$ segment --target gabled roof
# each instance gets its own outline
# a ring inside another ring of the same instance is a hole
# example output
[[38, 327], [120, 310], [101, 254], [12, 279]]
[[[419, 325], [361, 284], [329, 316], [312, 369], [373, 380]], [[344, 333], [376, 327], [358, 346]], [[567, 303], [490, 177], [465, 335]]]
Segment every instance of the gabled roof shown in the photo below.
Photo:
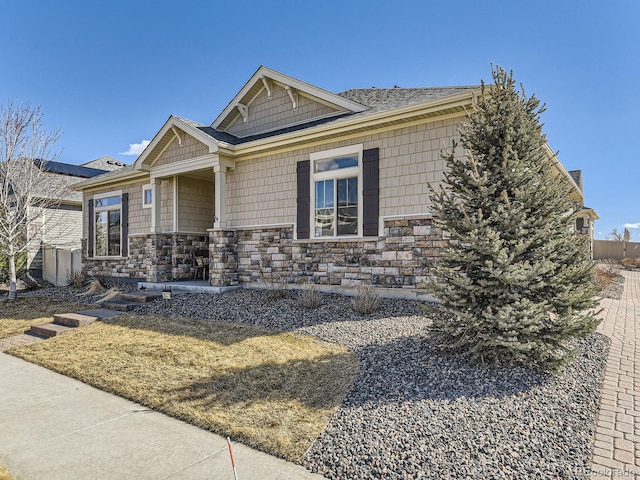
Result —
[[[467, 86], [412, 88], [380, 88], [354, 89], [335, 94], [280, 73], [262, 65], [209, 126], [177, 116], [171, 115], [139, 157], [132, 165], [75, 184], [78, 189], [144, 176], [159, 156], [175, 141], [182, 142], [185, 134], [209, 147], [209, 153], [220, 153], [231, 155], [243, 148], [245, 152], [275, 145], [301, 143], [310, 138], [318, 138], [339, 134], [345, 131], [364, 132], [373, 127], [380, 126], [399, 125], [412, 119], [423, 119], [448, 114], [462, 114], [470, 103], [474, 92], [480, 90], [480, 86]], [[269, 98], [275, 87], [285, 89], [293, 101], [300, 95], [323, 105], [333, 112], [288, 125], [276, 126], [269, 130], [240, 136], [224, 131], [237, 119], [253, 100]]]
[[236, 138], [223, 132], [218, 132], [211, 128], [195, 122], [173, 115], [171, 115], [160, 130], [154, 137], [138, 158], [134, 164], [135, 169], [141, 169], [143, 164], [150, 164], [159, 156], [163, 153], [170, 143], [176, 139], [182, 143], [182, 132], [186, 133], [209, 147], [210, 152], [216, 151], [219, 145], [225, 145], [227, 141]]
[[274, 83], [300, 95], [307, 97], [318, 102], [334, 108], [337, 114], [343, 114], [347, 112], [357, 113], [367, 109], [363, 105], [320, 88], [280, 73], [262, 65], [212, 123], [211, 127], [219, 131], [224, 131], [238, 115], [237, 109], [250, 106], [251, 102], [266, 88], [270, 96], [270, 86]]
[[82, 166], [107, 171], [114, 171], [127, 165], [120, 161], [108, 156], [104, 156], [86, 163], [82, 164]]

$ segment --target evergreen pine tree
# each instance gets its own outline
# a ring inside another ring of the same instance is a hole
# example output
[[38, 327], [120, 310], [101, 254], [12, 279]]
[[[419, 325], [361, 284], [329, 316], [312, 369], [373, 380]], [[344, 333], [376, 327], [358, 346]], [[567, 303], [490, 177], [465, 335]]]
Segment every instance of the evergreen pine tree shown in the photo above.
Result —
[[566, 345], [569, 338], [586, 336], [593, 332], [599, 322], [594, 311], [596, 305], [593, 269], [586, 238], [574, 233], [576, 203], [568, 197], [568, 184], [561, 175], [554, 174], [540, 120], [544, 108], [534, 96], [528, 97], [516, 87], [513, 76], [500, 67], [492, 68], [493, 85], [482, 84], [482, 93], [467, 121], [460, 126], [460, 142], [465, 151], [465, 156], [455, 156], [455, 147], [444, 155], [447, 167], [444, 177], [444, 189], [432, 190], [431, 201], [435, 224], [450, 234], [451, 242], [436, 270], [435, 292], [446, 315], [434, 319], [434, 330], [440, 334], [446, 346], [470, 353], [471, 357], [484, 363], [537, 365], [549, 369], [556, 369], [571, 358], [572, 350]]

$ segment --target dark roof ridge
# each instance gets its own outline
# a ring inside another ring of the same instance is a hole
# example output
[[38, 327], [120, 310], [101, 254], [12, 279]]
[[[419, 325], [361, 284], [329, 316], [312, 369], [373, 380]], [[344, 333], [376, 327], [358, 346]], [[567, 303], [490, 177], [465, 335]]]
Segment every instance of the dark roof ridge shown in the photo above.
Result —
[[355, 90], [432, 90], [455, 89], [477, 89], [482, 87], [479, 85], [452, 85], [448, 86], [442, 86], [420, 87], [401, 87], [397, 86], [391, 87], [376, 87], [362, 88], [358, 87], [349, 89], [342, 92], [336, 93], [339, 95], [343, 93]]

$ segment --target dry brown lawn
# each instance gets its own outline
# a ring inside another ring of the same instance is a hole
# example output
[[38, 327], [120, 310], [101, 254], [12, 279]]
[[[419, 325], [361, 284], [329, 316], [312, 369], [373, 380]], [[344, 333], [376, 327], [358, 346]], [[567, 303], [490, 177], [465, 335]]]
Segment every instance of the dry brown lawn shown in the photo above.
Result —
[[53, 314], [73, 312], [89, 308], [93, 308], [86, 305], [58, 301], [45, 297], [19, 297], [16, 301], [0, 300], [0, 339], [20, 334], [29, 329], [31, 325], [49, 323], [53, 321]]
[[0, 465], [0, 480], [15, 480], [15, 479], [4, 466]]
[[249, 445], [289, 460], [299, 460], [314, 440], [325, 428], [332, 413], [337, 409], [360, 369], [355, 355], [343, 347], [298, 334], [276, 332], [262, 328], [214, 321], [156, 316], [123, 315], [78, 329], [44, 342], [10, 350], [12, 354], [179, 418], [222, 435], [228, 435]]

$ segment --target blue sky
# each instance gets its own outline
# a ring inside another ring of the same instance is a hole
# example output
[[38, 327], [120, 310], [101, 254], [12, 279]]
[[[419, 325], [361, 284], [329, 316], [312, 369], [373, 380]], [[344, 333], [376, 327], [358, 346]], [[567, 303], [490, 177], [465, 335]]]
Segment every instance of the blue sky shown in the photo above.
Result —
[[0, 31], [0, 104], [10, 99], [42, 106], [47, 127], [60, 127], [64, 134], [57, 144], [61, 161], [78, 164], [106, 155], [131, 163], [136, 156], [122, 155], [133, 145], [152, 139], [171, 113], [207, 124], [213, 120], [261, 64], [334, 92], [360, 87], [410, 87], [478, 84], [481, 79], [490, 80], [491, 62], [513, 70], [516, 79], [548, 105], [543, 117], [548, 141], [568, 170], [582, 169], [587, 205], [597, 210], [601, 218], [595, 225], [600, 239], [616, 227], [620, 232], [627, 224], [634, 240], [640, 240], [640, 161], [635, 144], [639, 139], [640, 79], [640, 4], [637, 0], [581, 1], [456, 1], [277, 1], [153, 1], [1, 0], [2, 24]]

